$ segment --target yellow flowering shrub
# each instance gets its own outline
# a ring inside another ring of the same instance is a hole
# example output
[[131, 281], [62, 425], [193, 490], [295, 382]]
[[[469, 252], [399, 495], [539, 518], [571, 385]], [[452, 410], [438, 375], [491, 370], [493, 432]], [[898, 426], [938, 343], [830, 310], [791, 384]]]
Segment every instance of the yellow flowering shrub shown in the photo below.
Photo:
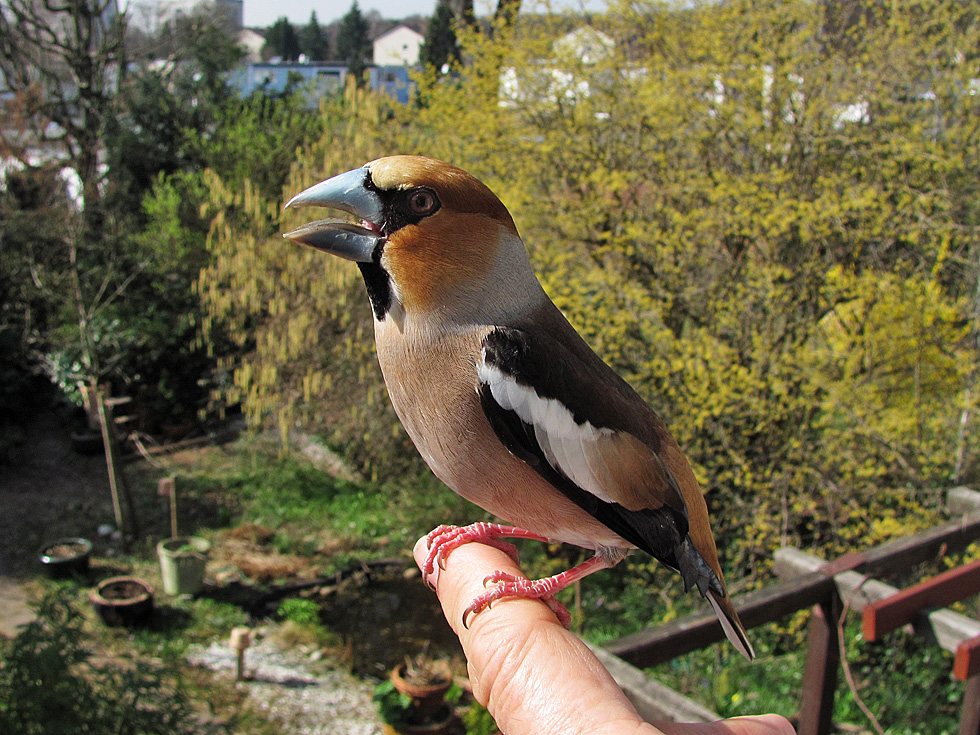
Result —
[[545, 288], [589, 342], [661, 412], [688, 453], [706, 493], [727, 564], [742, 573], [765, 570], [774, 548], [787, 542], [834, 553], [910, 531], [936, 518], [943, 486], [977, 476], [974, 450], [978, 319], [978, 220], [980, 84], [977, 7], [940, 1], [867, 3], [844, 24], [832, 4], [797, 0], [676, 6], [635, 0], [589, 16], [526, 16], [492, 36], [463, 32], [467, 63], [451, 77], [422, 76], [416, 103], [402, 108], [356, 89], [321, 106], [327, 134], [300, 152], [282, 201], [260, 203], [212, 182], [214, 264], [202, 275], [201, 289], [215, 319], [227, 323], [242, 345], [225, 398], [244, 402], [251, 416], [325, 432], [362, 464], [384, 473], [402, 471], [414, 456], [387, 405], [372, 353], [369, 310], [353, 266], [281, 243], [278, 233], [303, 220], [279, 210], [283, 201], [312, 182], [389, 153], [420, 153], [454, 162], [485, 181], [512, 211]]

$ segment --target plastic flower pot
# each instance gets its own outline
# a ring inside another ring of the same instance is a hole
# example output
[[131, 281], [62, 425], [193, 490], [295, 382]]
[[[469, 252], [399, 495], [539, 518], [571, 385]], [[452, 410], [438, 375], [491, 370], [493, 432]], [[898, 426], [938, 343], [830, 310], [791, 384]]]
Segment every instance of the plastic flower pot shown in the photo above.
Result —
[[82, 538], [66, 538], [57, 540], [46, 545], [39, 550], [39, 561], [46, 572], [51, 578], [60, 579], [66, 578], [76, 575], [83, 575], [88, 572], [92, 544], [89, 540]]
[[153, 589], [144, 581], [135, 577], [122, 576], [107, 579], [100, 583], [91, 594], [90, 600], [103, 623], [109, 626], [135, 627], [144, 624], [151, 618], [153, 611]]
[[157, 543], [157, 552], [160, 561], [164, 593], [171, 595], [196, 595], [203, 587], [205, 571], [210, 545], [208, 541], [199, 537], [174, 537]]

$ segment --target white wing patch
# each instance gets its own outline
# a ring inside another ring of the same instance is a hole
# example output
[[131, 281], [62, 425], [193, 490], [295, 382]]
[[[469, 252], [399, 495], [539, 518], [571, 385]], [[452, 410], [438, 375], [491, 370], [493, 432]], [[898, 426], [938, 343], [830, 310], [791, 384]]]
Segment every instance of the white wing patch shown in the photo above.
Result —
[[478, 378], [481, 384], [487, 385], [493, 398], [502, 409], [514, 411], [523, 422], [533, 427], [535, 438], [549, 464], [578, 486], [606, 502], [617, 502], [604, 490], [611, 477], [598, 445], [599, 439], [615, 434], [612, 429], [596, 427], [589, 422], [578, 424], [569, 409], [556, 399], [542, 398], [533, 388], [522, 385], [496, 367], [486, 363], [485, 357], [478, 366]]

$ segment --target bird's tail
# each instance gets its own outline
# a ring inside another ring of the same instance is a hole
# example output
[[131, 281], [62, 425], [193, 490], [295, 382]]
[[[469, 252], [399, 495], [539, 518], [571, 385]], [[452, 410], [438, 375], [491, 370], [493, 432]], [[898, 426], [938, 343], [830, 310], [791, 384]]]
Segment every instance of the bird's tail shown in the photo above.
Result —
[[751, 661], [755, 656], [753, 648], [745, 630], [728, 596], [719, 594], [710, 588], [706, 595], [729, 641], [746, 659]]
[[686, 590], [696, 586], [702, 595], [708, 600], [715, 612], [728, 639], [736, 649], [750, 661], [754, 658], [754, 651], [743, 626], [732, 604], [720, 571], [712, 568], [694, 546], [690, 536], [686, 536], [682, 542], [675, 549], [675, 558]]

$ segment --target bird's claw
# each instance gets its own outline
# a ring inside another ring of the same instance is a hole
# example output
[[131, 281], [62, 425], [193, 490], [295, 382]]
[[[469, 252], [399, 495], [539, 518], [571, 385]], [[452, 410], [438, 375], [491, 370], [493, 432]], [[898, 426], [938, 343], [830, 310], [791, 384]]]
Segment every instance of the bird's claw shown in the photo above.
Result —
[[493, 602], [498, 598], [488, 593], [484, 593], [474, 599], [470, 605], [464, 611], [462, 617], [462, 621], [464, 629], [469, 630], [469, 625], [468, 618], [473, 617], [486, 610], [491, 609]]
[[426, 543], [428, 550], [426, 558], [422, 566], [423, 579], [427, 586], [434, 591], [435, 587], [430, 579], [437, 565], [440, 570], [445, 570], [444, 559], [449, 550], [444, 550], [445, 541], [443, 537], [458, 529], [458, 527], [446, 525], [440, 525], [429, 533], [426, 537]]
[[[446, 560], [451, 552], [465, 543], [479, 542], [504, 552], [518, 565], [519, 561], [518, 548], [500, 538], [523, 538], [548, 541], [542, 536], [517, 528], [488, 523], [477, 523], [464, 527], [441, 525], [426, 536], [428, 552], [422, 567], [423, 579], [429, 588], [434, 589], [431, 578], [436, 568], [445, 571]], [[462, 614], [463, 628], [468, 630], [472, 617], [491, 607], [492, 603], [505, 597], [517, 597], [540, 599], [554, 612], [564, 627], [569, 628], [571, 618], [564, 606], [557, 602], [554, 597], [555, 587], [546, 580], [535, 582], [500, 571], [494, 571], [483, 580], [484, 588], [495, 585], [476, 598]]]
[[481, 522], [462, 527], [441, 524], [426, 536], [428, 552], [422, 567], [423, 578], [428, 586], [432, 587], [429, 579], [437, 567], [444, 572], [446, 560], [451, 552], [465, 543], [474, 542], [483, 543], [506, 553], [515, 563], [519, 565], [519, 555], [515, 546], [500, 539], [511, 537], [548, 541], [543, 537], [524, 530], [493, 523], [485, 523]]
[[546, 587], [533, 581], [511, 575], [497, 570], [483, 579], [485, 588], [488, 583], [496, 585], [475, 598], [462, 614], [462, 626], [468, 630], [471, 617], [491, 608], [493, 603], [503, 598], [512, 597], [528, 599], [538, 599], [549, 607], [564, 628], [569, 629], [571, 625], [571, 616], [566, 607], [556, 600], [553, 593]]
[[508, 583], [517, 583], [521, 578], [503, 572], [498, 570], [493, 572], [485, 577], [483, 580], [483, 587], [486, 588], [491, 584]]

